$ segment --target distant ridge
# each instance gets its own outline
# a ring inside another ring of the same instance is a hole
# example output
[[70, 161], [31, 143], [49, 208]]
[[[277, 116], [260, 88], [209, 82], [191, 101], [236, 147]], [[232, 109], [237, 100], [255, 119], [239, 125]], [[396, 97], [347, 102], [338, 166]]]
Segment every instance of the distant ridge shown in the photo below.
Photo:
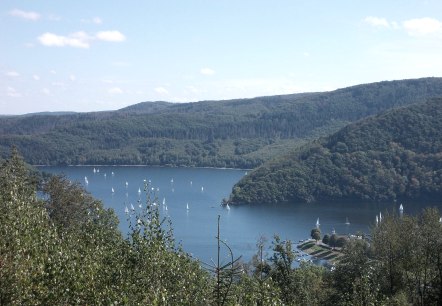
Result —
[[0, 117], [0, 156], [8, 156], [10, 146], [16, 145], [29, 164], [97, 164], [130, 164], [215, 167], [253, 168], [274, 157], [288, 152], [310, 140], [330, 134], [350, 123], [386, 110], [423, 101], [431, 97], [442, 96], [442, 78], [424, 78], [418, 79], [382, 82], [359, 85], [328, 92], [294, 94], [230, 100], [193, 102], [194, 103], [142, 102], [119, 110], [85, 113], [49, 113], [31, 114], [24, 116]]

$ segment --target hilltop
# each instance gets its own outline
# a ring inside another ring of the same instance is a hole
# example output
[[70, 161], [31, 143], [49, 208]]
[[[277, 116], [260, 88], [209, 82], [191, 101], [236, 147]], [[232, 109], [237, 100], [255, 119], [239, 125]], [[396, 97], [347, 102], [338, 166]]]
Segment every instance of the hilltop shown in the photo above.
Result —
[[15, 145], [29, 163], [36, 165], [93, 164], [98, 165], [111, 164], [115, 165], [132, 164], [180, 166], [201, 166], [247, 168], [254, 168], [276, 156], [280, 156], [318, 137], [329, 135], [350, 123], [386, 110], [425, 100], [430, 97], [442, 96], [442, 78], [425, 78], [419, 79], [381, 82], [354, 86], [329, 92], [296, 94], [243, 99], [187, 103], [147, 102], [136, 104], [119, 110], [87, 113], [45, 113], [0, 117], [0, 156], [7, 157], [10, 146]]
[[426, 102], [391, 110], [379, 115], [373, 116], [347, 126], [332, 135], [310, 143], [291, 153], [268, 162], [249, 174], [234, 186], [230, 201], [234, 203], [267, 203], [359, 200], [380, 202], [401, 199], [441, 199], [442, 192], [442, 98], [435, 98]]

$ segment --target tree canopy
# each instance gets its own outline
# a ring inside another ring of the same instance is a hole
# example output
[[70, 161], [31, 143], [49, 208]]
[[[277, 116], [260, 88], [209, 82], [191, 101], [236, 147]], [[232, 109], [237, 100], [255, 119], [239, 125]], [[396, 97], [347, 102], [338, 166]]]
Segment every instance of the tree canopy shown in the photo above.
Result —
[[442, 192], [442, 98], [435, 98], [426, 102], [391, 110], [349, 125], [332, 135], [310, 143], [284, 156], [272, 160], [250, 173], [234, 186], [230, 201], [234, 203], [266, 203], [289, 202], [334, 201], [390, 201], [398, 199], [441, 199]]

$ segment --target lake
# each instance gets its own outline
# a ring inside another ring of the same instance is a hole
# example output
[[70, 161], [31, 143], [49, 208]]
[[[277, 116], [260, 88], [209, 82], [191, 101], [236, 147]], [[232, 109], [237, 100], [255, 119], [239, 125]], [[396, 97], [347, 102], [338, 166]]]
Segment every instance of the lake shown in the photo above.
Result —
[[[375, 216], [382, 212], [398, 210], [399, 203], [378, 204], [362, 203], [331, 204], [327, 203], [244, 206], [233, 206], [228, 210], [220, 205], [222, 199], [228, 197], [234, 184], [247, 173], [243, 170], [198, 168], [172, 168], [133, 166], [67, 166], [65, 167], [38, 167], [43, 171], [65, 175], [71, 180], [79, 181], [96, 198], [101, 200], [106, 208], [113, 208], [120, 220], [120, 228], [123, 233], [128, 233], [128, 222], [125, 207], [138, 209], [138, 201], [143, 199], [144, 180], [150, 183], [158, 198], [158, 204], [162, 215], [170, 217], [176, 241], [181, 243], [186, 252], [207, 263], [216, 258], [216, 249], [217, 219], [220, 214], [220, 236], [232, 248], [235, 257], [242, 255], [244, 261], [249, 261], [257, 251], [256, 243], [261, 236], [266, 237], [268, 249], [275, 233], [285, 240], [289, 239], [295, 242], [309, 237], [311, 229], [315, 227], [318, 217], [322, 234], [330, 233], [335, 230], [337, 234], [355, 233], [359, 231], [368, 233], [370, 228], [375, 222]], [[421, 211], [423, 205], [412, 205], [404, 202], [404, 212], [414, 214]], [[267, 255], [271, 255], [270, 248]]]

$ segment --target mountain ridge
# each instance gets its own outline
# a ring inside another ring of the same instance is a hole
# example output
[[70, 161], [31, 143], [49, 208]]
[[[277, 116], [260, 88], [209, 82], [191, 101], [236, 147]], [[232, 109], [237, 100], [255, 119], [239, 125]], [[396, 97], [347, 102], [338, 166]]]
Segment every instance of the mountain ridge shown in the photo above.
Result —
[[230, 100], [197, 102], [193, 103], [143, 102], [115, 111], [109, 111], [60, 115], [48, 114], [0, 118], [0, 156], [7, 156], [11, 145], [16, 145], [28, 163], [35, 164], [117, 164], [135, 164], [181, 166], [253, 168], [275, 156], [286, 153], [310, 140], [330, 134], [349, 123], [388, 109], [421, 101], [433, 96], [442, 96], [442, 78], [424, 78], [408, 80], [388, 81], [358, 85], [329, 92], [294, 94]]

